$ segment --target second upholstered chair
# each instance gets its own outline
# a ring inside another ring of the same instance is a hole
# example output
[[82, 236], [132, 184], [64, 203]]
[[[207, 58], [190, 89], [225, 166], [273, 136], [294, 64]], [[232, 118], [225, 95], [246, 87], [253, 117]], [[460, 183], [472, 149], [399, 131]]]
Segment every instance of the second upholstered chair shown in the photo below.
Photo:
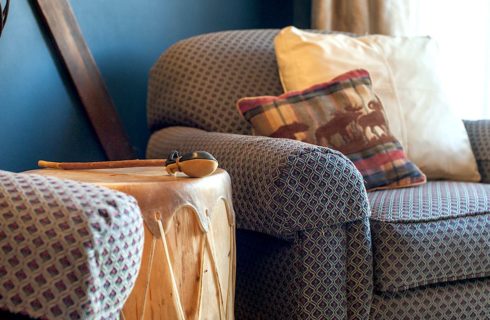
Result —
[[484, 183], [468, 183], [453, 181], [430, 181], [425, 185], [413, 188], [366, 193], [361, 175], [347, 158], [334, 150], [292, 140], [252, 136], [251, 128], [236, 111], [235, 104], [238, 99], [251, 96], [278, 95], [282, 93], [272, 41], [279, 30], [250, 30], [214, 33], [191, 38], [177, 43], [164, 53], [152, 69], [149, 80], [148, 107], [149, 126], [152, 132], [147, 154], [151, 158], [164, 157], [174, 149], [183, 151], [204, 150], [211, 152], [231, 175], [238, 230], [238, 244], [236, 308], [238, 319], [490, 319], [490, 184], [490, 148], [490, 121], [471, 121], [465, 122]]

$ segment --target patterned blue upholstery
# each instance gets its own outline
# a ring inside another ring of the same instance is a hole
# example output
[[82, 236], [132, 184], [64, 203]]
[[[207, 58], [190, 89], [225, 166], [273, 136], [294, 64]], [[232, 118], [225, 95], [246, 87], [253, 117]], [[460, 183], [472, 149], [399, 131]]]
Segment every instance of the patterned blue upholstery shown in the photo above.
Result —
[[214, 33], [190, 38], [177, 43], [162, 54], [150, 72], [148, 92], [148, 120], [150, 128], [154, 131], [169, 126], [181, 125], [198, 128], [208, 131], [244, 134], [251, 134], [251, 127], [238, 113], [235, 108], [235, 103], [238, 99], [246, 96], [275, 95], [282, 93], [273, 46], [273, 38], [279, 30], [243, 30]]
[[182, 127], [170, 127], [154, 133], [149, 142], [147, 153], [148, 158], [158, 158], [165, 157], [173, 150], [188, 152], [196, 150], [206, 150], [214, 155], [221, 165], [232, 176], [233, 202], [236, 207], [237, 224], [239, 228], [261, 232], [284, 239], [291, 239], [296, 232], [363, 219], [369, 215], [369, 205], [361, 175], [346, 157], [333, 150], [292, 140], [218, 133], [212, 133], [197, 129]]
[[490, 276], [490, 185], [475, 183], [451, 182], [436, 181], [416, 188], [398, 189], [374, 192], [369, 194], [372, 210], [371, 224], [374, 255], [374, 281], [376, 290], [386, 292], [397, 292], [428, 284]]
[[490, 320], [490, 278], [485, 278], [478, 280], [471, 280], [452, 282], [424, 287], [405, 291], [398, 293], [383, 293], [374, 295], [370, 319], [375, 320], [391, 320], [395, 319], [412, 320], [460, 320], [464, 319], [473, 320]]
[[482, 177], [482, 182], [486, 183], [490, 183], [490, 120], [479, 120], [477, 121], [464, 121], [470, 140], [471, 145], [477, 161], [480, 173]]
[[244, 318], [285, 319], [292, 315], [297, 319], [364, 319], [368, 318], [372, 287], [372, 271], [371, 244], [368, 221], [369, 205], [361, 176], [348, 159], [334, 151], [291, 140], [206, 132], [198, 129], [179, 127], [171, 127], [154, 133], [148, 145], [148, 157], [165, 157], [173, 148], [185, 152], [196, 150], [206, 150], [212, 153], [232, 178], [233, 198], [238, 228], [262, 233], [290, 241], [271, 250], [271, 256], [263, 256], [257, 261], [257, 256], [266, 244], [244, 246], [242, 241], [238, 243], [237, 312]]
[[370, 309], [372, 285], [370, 241], [368, 221], [360, 221], [299, 233], [296, 241], [292, 243], [258, 235], [252, 232], [238, 231], [236, 310], [237, 319], [355, 319], [362, 320], [367, 319]]
[[0, 170], [0, 309], [42, 319], [117, 319], [120, 312], [135, 283], [141, 261], [144, 236], [140, 210], [135, 199], [125, 194], [93, 185], [30, 174], [16, 174]]
[[[238, 240], [236, 309], [238, 319], [363, 319], [407, 319], [488, 319], [490, 283], [488, 275], [490, 250], [488, 240], [488, 187], [482, 185], [434, 182], [425, 187], [369, 194], [374, 213], [369, 225], [370, 208], [361, 178], [346, 158], [334, 151], [289, 140], [248, 136], [252, 130], [235, 109], [236, 100], [245, 96], [277, 95], [282, 92], [272, 40], [279, 30], [242, 30], [206, 34], [179, 42], [162, 55], [151, 71], [148, 92], [148, 120], [152, 133], [147, 152], [147, 157], [163, 157], [174, 149], [185, 151], [204, 149], [213, 153], [231, 176], [237, 216]], [[490, 121], [465, 122], [484, 182], [490, 182]], [[480, 280], [465, 280], [476, 277]]]

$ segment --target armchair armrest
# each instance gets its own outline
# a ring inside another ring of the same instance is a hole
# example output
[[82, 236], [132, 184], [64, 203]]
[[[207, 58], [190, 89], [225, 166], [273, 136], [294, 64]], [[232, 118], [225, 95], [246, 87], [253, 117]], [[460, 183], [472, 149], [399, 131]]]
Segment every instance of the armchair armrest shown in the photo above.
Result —
[[139, 208], [134, 198], [121, 193], [93, 185], [30, 174], [18, 174], [0, 171], [0, 261], [0, 310], [26, 314], [33, 318], [58, 319], [88, 319], [117, 318], [136, 280], [140, 264], [143, 244], [143, 226]]
[[183, 127], [170, 127], [154, 133], [150, 140], [147, 153], [148, 158], [164, 157], [173, 150], [184, 152], [203, 150], [209, 151], [218, 159], [221, 167], [228, 171], [232, 179], [233, 197], [238, 227], [264, 233], [289, 240], [296, 232], [359, 220], [369, 216], [369, 206], [362, 177], [359, 172], [349, 160], [341, 154], [333, 150], [292, 140], [221, 133], [211, 133], [198, 129]]
[[474, 121], [466, 120], [464, 122], [470, 141], [478, 166], [480, 173], [482, 177], [482, 182], [486, 183], [490, 183], [490, 120], [478, 120]]

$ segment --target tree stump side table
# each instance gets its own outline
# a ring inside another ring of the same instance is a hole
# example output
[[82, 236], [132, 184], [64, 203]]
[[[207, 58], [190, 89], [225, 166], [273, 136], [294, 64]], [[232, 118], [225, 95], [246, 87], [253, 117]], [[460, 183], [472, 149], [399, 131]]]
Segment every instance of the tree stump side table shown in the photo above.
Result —
[[135, 197], [141, 209], [145, 223], [145, 242], [143, 252], [143, 259], [135, 286], [124, 306], [121, 319], [234, 319], [235, 258], [235, 224], [231, 196], [230, 178], [226, 172], [219, 169], [212, 175], [202, 178], [189, 178], [181, 174], [176, 176], [168, 175], [162, 167], [85, 170], [56, 170], [46, 169], [30, 171], [31, 173], [91, 183], [117, 190]]

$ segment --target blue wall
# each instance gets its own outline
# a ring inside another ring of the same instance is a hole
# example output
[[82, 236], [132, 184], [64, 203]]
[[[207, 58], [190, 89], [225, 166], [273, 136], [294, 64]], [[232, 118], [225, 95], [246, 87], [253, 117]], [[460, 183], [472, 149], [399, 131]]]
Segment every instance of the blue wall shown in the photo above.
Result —
[[[146, 122], [146, 91], [148, 71], [163, 50], [176, 41], [197, 34], [221, 30], [252, 28], [272, 28], [290, 25], [297, 18], [294, 13], [295, 0], [112, 0], [96, 1], [72, 0], [71, 4], [87, 42], [106, 82], [131, 143], [135, 148], [139, 157], [143, 157], [148, 137]], [[37, 12], [31, 0], [16, 0], [11, 2], [9, 20], [0, 41], [0, 170], [20, 171], [35, 168], [37, 159], [61, 161], [93, 161], [106, 159], [63, 67], [59, 62], [45, 28], [37, 17]]]

